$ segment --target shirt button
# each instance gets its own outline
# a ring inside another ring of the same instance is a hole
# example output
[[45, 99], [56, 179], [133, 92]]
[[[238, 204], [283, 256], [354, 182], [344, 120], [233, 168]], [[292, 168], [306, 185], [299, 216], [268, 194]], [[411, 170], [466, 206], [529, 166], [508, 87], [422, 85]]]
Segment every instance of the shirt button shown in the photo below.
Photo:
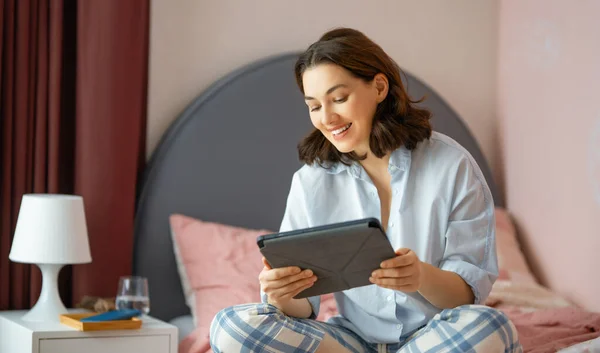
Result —
[[397, 195], [399, 191], [397, 190], [399, 189], [395, 189], [394, 192], [395, 195]]
[[394, 227], [394, 222], [390, 222], [390, 227]]
[[402, 327], [402, 325], [401, 324], [397, 324], [396, 327], [397, 329], [401, 329]]
[[373, 191], [369, 194], [373, 197], [375, 197], [376, 193], [375, 195], [375, 191], [374, 193]]
[[391, 295], [387, 297], [387, 301], [392, 301], [392, 296]]

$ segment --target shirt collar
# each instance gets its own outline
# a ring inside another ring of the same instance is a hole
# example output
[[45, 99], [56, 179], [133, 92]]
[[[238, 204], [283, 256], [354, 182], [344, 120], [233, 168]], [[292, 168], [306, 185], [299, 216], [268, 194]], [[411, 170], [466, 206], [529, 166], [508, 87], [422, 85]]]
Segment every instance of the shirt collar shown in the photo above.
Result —
[[[411, 151], [404, 146], [401, 147], [393, 151], [390, 156], [388, 171], [392, 174], [399, 171], [406, 171], [410, 165], [411, 155]], [[328, 162], [323, 164], [327, 173], [332, 174], [338, 174], [344, 171], [347, 171], [355, 177], [360, 177], [363, 169], [358, 162], [354, 161], [351, 165], [346, 165], [340, 162]]]

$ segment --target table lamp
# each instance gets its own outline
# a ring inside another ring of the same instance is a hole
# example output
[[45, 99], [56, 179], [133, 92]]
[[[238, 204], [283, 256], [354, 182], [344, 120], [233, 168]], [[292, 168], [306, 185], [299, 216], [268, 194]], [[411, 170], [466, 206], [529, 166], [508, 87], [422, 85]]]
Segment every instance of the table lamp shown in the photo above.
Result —
[[67, 312], [58, 292], [58, 275], [62, 267], [67, 264], [90, 263], [91, 259], [84, 209], [83, 197], [74, 195], [44, 194], [25, 194], [22, 199], [9, 259], [15, 262], [35, 264], [40, 268], [42, 275], [42, 289], [37, 302], [31, 310], [23, 316], [22, 320], [31, 321], [59, 321], [59, 315]]

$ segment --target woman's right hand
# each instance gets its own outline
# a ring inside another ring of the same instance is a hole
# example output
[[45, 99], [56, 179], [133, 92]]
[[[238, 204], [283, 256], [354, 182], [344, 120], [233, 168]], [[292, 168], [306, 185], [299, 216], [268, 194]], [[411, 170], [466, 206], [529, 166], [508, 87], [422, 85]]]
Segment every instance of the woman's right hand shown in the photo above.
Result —
[[259, 275], [259, 279], [262, 291], [268, 296], [268, 303], [278, 307], [280, 310], [298, 294], [304, 290], [310, 287], [318, 280], [311, 270], [306, 270], [302, 271], [297, 267], [288, 267], [272, 269], [264, 257], [262, 259], [264, 267]]

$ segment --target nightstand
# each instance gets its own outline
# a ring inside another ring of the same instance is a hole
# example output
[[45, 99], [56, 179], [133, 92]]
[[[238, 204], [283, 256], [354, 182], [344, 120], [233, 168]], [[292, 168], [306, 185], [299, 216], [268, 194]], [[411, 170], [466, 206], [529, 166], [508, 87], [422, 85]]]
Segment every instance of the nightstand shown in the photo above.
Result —
[[[54, 323], [42, 322], [28, 322], [20, 319], [28, 311], [2, 311], [0, 315], [0, 353], [103, 353], [107, 352], [114, 353], [177, 353], [178, 340], [177, 327], [150, 317], [144, 317], [141, 329], [131, 330], [93, 331], [81, 332], [59, 322]], [[83, 312], [80, 310], [71, 310], [68, 312]]]

